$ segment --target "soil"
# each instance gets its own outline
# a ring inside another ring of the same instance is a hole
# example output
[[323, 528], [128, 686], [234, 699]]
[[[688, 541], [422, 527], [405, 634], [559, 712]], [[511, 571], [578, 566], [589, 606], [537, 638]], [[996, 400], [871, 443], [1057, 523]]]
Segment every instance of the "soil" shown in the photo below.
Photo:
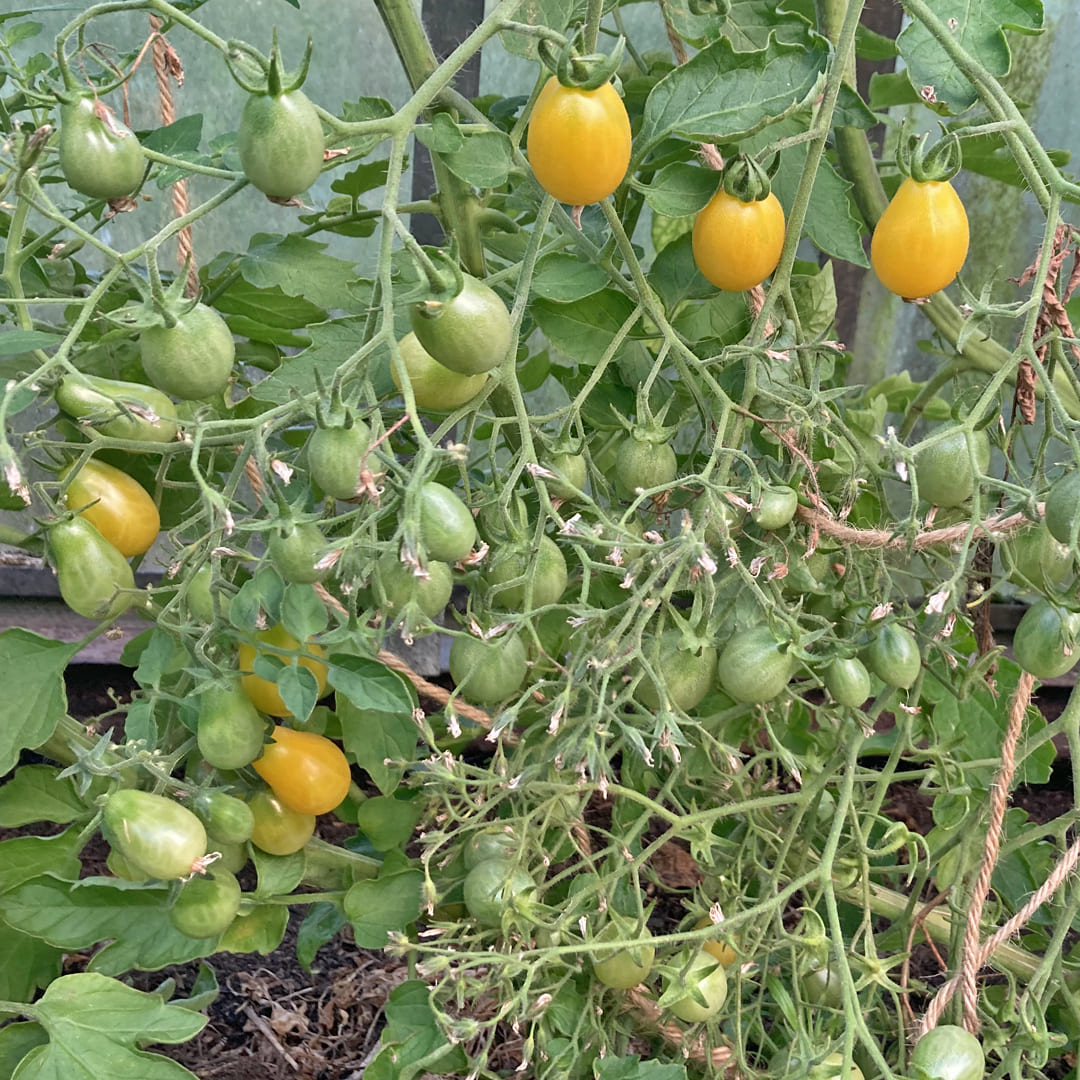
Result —
[[[153, 1048], [185, 1066], [201, 1079], [258, 1080], [278, 1076], [298, 1080], [358, 1080], [377, 1051], [383, 1006], [391, 991], [408, 976], [403, 961], [354, 946], [348, 927], [319, 950], [309, 971], [296, 959], [296, 933], [304, 911], [294, 911], [284, 943], [270, 955], [220, 953], [202, 961], [154, 972], [134, 972], [129, 981], [141, 990], [155, 990], [167, 979], [175, 981], [174, 997], [187, 997], [204, 962], [215, 974], [220, 993], [207, 1010], [208, 1024], [196, 1038], [178, 1046]], [[652, 862], [653, 875], [648, 887], [654, 907], [653, 930], [660, 933], [686, 915], [681, 901], [701, 876], [685, 847], [669, 842]], [[130, 699], [134, 685], [128, 668], [86, 664], [67, 669], [68, 709], [79, 720], [97, 716]], [[1073, 807], [1069, 762], [1060, 757], [1049, 785], [1018, 789], [1013, 801], [1037, 821], [1049, 821]], [[899, 783], [892, 788], [886, 812], [922, 834], [932, 827], [929, 803], [915, 785]], [[932, 985], [942, 980], [941, 952], [927, 944], [916, 944], [911, 954], [910, 975]], [[1050, 717], [1061, 711], [1066, 689], [1044, 688], [1040, 705]], [[104, 872], [105, 844], [87, 852], [87, 873]], [[78, 970], [88, 957], [76, 954], [67, 957], [67, 970]], [[332, 839], [333, 819], [325, 819], [328, 839]], [[19, 833], [52, 831], [27, 827]], [[606, 810], [597, 805], [595, 812], [601, 818]]]

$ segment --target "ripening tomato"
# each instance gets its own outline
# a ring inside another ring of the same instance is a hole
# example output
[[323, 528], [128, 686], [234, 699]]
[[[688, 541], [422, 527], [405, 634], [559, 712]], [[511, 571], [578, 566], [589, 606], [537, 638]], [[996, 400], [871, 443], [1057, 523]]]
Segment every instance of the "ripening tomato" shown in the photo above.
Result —
[[573, 205], [588, 205], [606, 198], [616, 190], [624, 178], [630, 161], [632, 141], [630, 122], [624, 104], [611, 82], [592, 90], [563, 86], [553, 75], [544, 86], [533, 107], [527, 137], [527, 155], [536, 178], [545, 191], [561, 202]]
[[872, 237], [871, 260], [876, 275], [888, 290], [909, 300], [928, 296], [946, 287], [955, 277], [965, 261], [969, 243], [969, 225], [964, 207], [952, 184], [947, 181], [919, 182], [909, 177], [904, 180], [879, 220]]
[[156, 389], [140, 384], [94, 376], [79, 374], [62, 376], [54, 391], [57, 406], [64, 412], [88, 427], [112, 438], [143, 442], [166, 443], [176, 440], [178, 426], [175, 408], [169, 397]]
[[90, 522], [80, 515], [58, 522], [50, 527], [47, 534], [47, 550], [50, 562], [54, 568], [61, 597], [74, 612], [88, 618], [113, 619], [130, 607], [135, 599], [135, 583], [132, 568], [120, 552], [107, 541]]
[[411, 313], [412, 329], [423, 348], [440, 364], [451, 371], [468, 376], [486, 373], [506, 360], [512, 337], [512, 319], [500, 296], [486, 284], [466, 274], [459, 293], [447, 300], [430, 299], [414, 304]]
[[294, 730], [283, 726], [276, 726], [272, 734], [272, 742], [264, 747], [263, 754], [252, 763], [254, 769], [272, 789], [275, 795], [286, 807], [303, 814], [319, 815], [335, 809], [347, 796], [351, 782], [351, 770], [347, 759], [339, 746], [331, 740], [314, 732]]
[[135, 789], [120, 789], [107, 798], [103, 812], [103, 829], [110, 845], [132, 865], [153, 878], [167, 880], [188, 876], [196, 860], [205, 854], [207, 841], [204, 826], [192, 811], [166, 797]]
[[909, 1063], [916, 1075], [924, 1075], [930, 1080], [982, 1080], [985, 1074], [985, 1057], [981, 1045], [976, 1037], [961, 1027], [953, 1025], [939, 1025], [926, 1033], [916, 1045], [911, 1055]]
[[161, 391], [186, 400], [206, 398], [223, 393], [228, 385], [235, 359], [235, 347], [232, 333], [222, 316], [207, 305], [198, 302], [194, 307], [177, 318], [173, 326], [158, 325], [146, 327], [139, 335], [139, 351], [144, 370], [151, 383]]
[[[252, 668], [256, 655], [256, 646], [243, 641], [237, 648], [238, 670], [248, 673], [242, 676], [241, 684], [245, 693], [257, 710], [275, 717], [287, 717], [292, 715], [282, 699], [276, 684], [254, 673]], [[326, 651], [319, 645], [310, 641], [302, 647], [297, 639], [288, 633], [281, 623], [266, 630], [258, 632], [254, 635], [257, 641], [285, 651], [304, 650], [295, 662], [310, 671], [315, 678], [319, 696], [323, 696], [327, 681], [327, 667], [322, 661]], [[260, 655], [274, 655], [287, 664], [293, 659], [270, 651], [259, 650]]]
[[81, 510], [80, 515], [94, 526], [103, 537], [125, 557], [141, 555], [149, 549], [160, 531], [159, 510], [149, 494], [133, 477], [106, 463], [91, 458], [72, 476], [72, 464], [59, 473], [61, 481], [71, 477], [64, 492], [64, 505], [71, 510]]
[[776, 267], [779, 261], [785, 238], [785, 221], [783, 209], [775, 195], [771, 191], [765, 199], [745, 202], [720, 187], [709, 202], [695, 217], [692, 235], [692, 250], [695, 262], [702, 274], [712, 284], [723, 291], [742, 292], [761, 284]]
[[260, 791], [253, 795], [248, 803], [252, 811], [254, 823], [250, 841], [262, 851], [274, 855], [288, 855], [300, 850], [314, 834], [316, 823], [315, 815], [302, 813], [285, 806], [278, 797], [269, 791]]
[[[488, 373], [468, 374], [450, 370], [432, 357], [420, 343], [415, 333], [410, 332], [397, 344], [416, 406], [420, 410], [436, 412], [448, 412], [458, 408], [473, 399], [483, 388], [489, 377]], [[397, 366], [391, 364], [391, 374], [395, 386], [400, 390], [402, 385]]]

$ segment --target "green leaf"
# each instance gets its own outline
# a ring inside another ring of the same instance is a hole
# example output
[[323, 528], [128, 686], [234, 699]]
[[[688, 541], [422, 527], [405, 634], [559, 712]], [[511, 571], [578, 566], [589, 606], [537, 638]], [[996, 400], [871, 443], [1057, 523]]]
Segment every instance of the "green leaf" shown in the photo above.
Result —
[[[397, 1080], [406, 1076], [414, 1077], [418, 1074], [456, 1074], [465, 1070], [468, 1063], [462, 1048], [450, 1044], [439, 1028], [429, 1000], [430, 988], [420, 980], [407, 980], [392, 991], [385, 1005], [386, 1026], [380, 1035], [381, 1051], [365, 1071], [365, 1080]], [[423, 1062], [422, 1069], [412, 1068]], [[438, 1052], [445, 1047], [445, 1053]]]
[[731, 41], [733, 47], [740, 52], [757, 50], [765, 47], [771, 36], [783, 42], [805, 44], [812, 40], [812, 26], [805, 16], [790, 9], [796, 6], [788, 2], [782, 10], [775, 0], [733, 0], [728, 17], [716, 14], [698, 15], [691, 14], [688, 0], [669, 0], [665, 4], [665, 12], [680, 36], [699, 49], [723, 36]]
[[290, 912], [286, 905], [264, 905], [256, 907], [248, 913], [237, 916], [218, 943], [218, 951], [242, 953], [256, 952], [265, 956], [278, 948], [284, 938]]
[[351, 886], [344, 898], [344, 909], [352, 925], [356, 944], [362, 948], [383, 948], [388, 944], [388, 932], [403, 930], [418, 917], [420, 908], [423, 873], [402, 854], [393, 851], [388, 853], [377, 879], [358, 882]]
[[582, 259], [568, 253], [554, 252], [543, 256], [537, 261], [532, 282], [533, 289], [538, 297], [558, 303], [569, 303], [593, 295], [605, 287], [609, 280], [607, 273], [594, 262]]
[[673, 312], [685, 301], [703, 299], [715, 296], [717, 291], [699, 271], [693, 257], [691, 233], [685, 233], [666, 245], [656, 257], [647, 275], [648, 282], [661, 299], [668, 313]]
[[791, 278], [792, 295], [799, 314], [803, 332], [807, 339], [822, 338], [834, 324], [837, 307], [837, 300], [833, 264], [829, 261], [815, 273], [795, 275]]
[[59, 769], [45, 765], [27, 765], [17, 769], [13, 777], [0, 788], [0, 828], [16, 828], [31, 822], [44, 821], [67, 824], [90, 813], [76, 792], [74, 783], [70, 778], [58, 779]]
[[416, 139], [431, 151], [439, 154], [455, 152], [461, 149], [465, 143], [465, 136], [451, 117], [446, 113], [442, 112], [434, 114], [429, 125], [418, 125], [413, 129]]
[[[1024, 188], [1028, 185], [1014, 158], [1006, 146], [1003, 135], [993, 134], [962, 138], [963, 166], [966, 171], [981, 174], [1011, 186]], [[1057, 168], [1068, 164], [1072, 153], [1063, 149], [1047, 149], [1047, 156]]]
[[[1004, 30], [1010, 30], [1033, 35], [1043, 30], [1043, 6], [1040, 0], [982, 0], [977, 5], [965, 0], [936, 0], [933, 6], [934, 15], [950, 28], [955, 42], [992, 75], [1000, 78], [1008, 74], [1011, 64], [1011, 52]], [[927, 28], [914, 19], [898, 36], [897, 45], [907, 67], [910, 79], [914, 87], [932, 87], [937, 101], [954, 113], [963, 112], [977, 103], [978, 97], [975, 89]]]
[[459, 150], [439, 154], [443, 162], [460, 180], [479, 188], [492, 188], [500, 186], [506, 181], [512, 166], [512, 147], [509, 139], [504, 133], [497, 131], [486, 131], [466, 136], [464, 146]]
[[21, 1022], [8, 1024], [0, 1029], [0, 1080], [11, 1080], [15, 1069], [26, 1055], [35, 1047], [47, 1044], [49, 1036], [42, 1026], [35, 1022]]
[[300, 641], [304, 641], [324, 631], [329, 623], [326, 608], [315, 591], [310, 585], [290, 583], [285, 588], [281, 604], [281, 620], [287, 631]]
[[[356, 122], [391, 118], [394, 114], [394, 107], [383, 98], [363, 97], [354, 102], [345, 102], [342, 106], [342, 117], [349, 122]], [[350, 145], [354, 153], [363, 156], [370, 152], [388, 137], [386, 134], [372, 134], [364, 136], [354, 136], [350, 138]]]
[[674, 328], [688, 340], [703, 343], [733, 344], [743, 339], [749, 330], [750, 322], [745, 300], [740, 293], [717, 293], [709, 299], [691, 304], [684, 308], [673, 321]]
[[119, 982], [94, 973], [66, 974], [52, 983], [33, 1007], [34, 1015], [49, 1036], [49, 1042], [31, 1051], [18, 1068], [18, 1080], [114, 1080], [119, 1077], [137, 1077], [141, 1080], [192, 1080], [193, 1074], [172, 1059], [137, 1049], [140, 1043], [176, 1044], [190, 1039], [206, 1025], [207, 1017], [164, 1001], [157, 995], [140, 992]]
[[555, 347], [581, 365], [592, 366], [599, 362], [618, 332], [635, 311], [635, 304], [624, 294], [611, 289], [605, 289], [585, 299], [568, 304], [560, 304], [541, 299], [534, 301], [529, 310], [539, 327]]
[[83, 949], [111, 939], [110, 943], [92, 958], [90, 969], [115, 976], [133, 968], [152, 970], [204, 956], [214, 951], [214, 942], [189, 939], [174, 929], [168, 919], [168, 887], [100, 878], [71, 881], [47, 874], [30, 880], [0, 895], [0, 917], [11, 927], [40, 938], [56, 948], [68, 950]]
[[396, 848], [404, 848], [411, 838], [421, 814], [421, 808], [416, 802], [396, 798], [389, 795], [368, 798], [357, 807], [356, 824], [368, 838], [375, 851], [384, 852]]
[[320, 373], [325, 385], [330, 385], [339, 367], [346, 363], [367, 343], [366, 332], [367, 316], [350, 316], [310, 326], [311, 345], [300, 354], [286, 359], [276, 371], [252, 387], [251, 395], [258, 400], [278, 404], [288, 402], [296, 394], [310, 394], [316, 390], [315, 371]]
[[331, 185], [331, 190], [354, 199], [368, 191], [380, 188], [385, 185], [388, 173], [389, 162], [385, 159], [360, 165], [349, 172], [335, 178]]
[[300, 297], [327, 310], [356, 308], [357, 297], [349, 285], [357, 277], [354, 265], [323, 253], [328, 245], [293, 234], [284, 237], [275, 235], [258, 233], [250, 241], [248, 252], [237, 261], [237, 269], [250, 284], [265, 288], [279, 287], [289, 296]]
[[32, 1000], [37, 990], [44, 988], [61, 973], [64, 953], [37, 938], [20, 932], [0, 923], [0, 1000], [27, 1002]]
[[310, 324], [324, 321], [327, 317], [327, 311], [301, 296], [290, 296], [279, 286], [261, 288], [242, 278], [238, 278], [222, 293], [216, 297], [215, 306], [221, 314], [244, 316], [253, 323], [284, 329], [306, 328]]
[[674, 135], [694, 141], [738, 141], [802, 104], [816, 90], [827, 65], [828, 53], [824, 48], [784, 45], [771, 39], [768, 47], [755, 52], [737, 53], [726, 38], [711, 45], [659, 81], [648, 97], [641, 131], [637, 139], [639, 153]]
[[637, 1055], [625, 1057], [599, 1059], [595, 1064], [595, 1072], [596, 1080], [685, 1080], [687, 1073], [684, 1065], [673, 1063], [662, 1063], [651, 1060], [642, 1061]]
[[336, 692], [336, 711], [341, 723], [345, 750], [367, 771], [381, 792], [388, 795], [396, 789], [403, 772], [401, 768], [386, 765], [384, 760], [411, 760], [415, 753], [417, 730], [411, 714], [416, 702], [412, 689], [396, 672], [375, 661], [360, 657], [335, 654], [330, 657], [329, 680]]
[[872, 110], [882, 111], [895, 106], [917, 104], [922, 100], [912, 84], [908, 72], [906, 70], [895, 73], [875, 73], [871, 75], [869, 87], [869, 105]]
[[875, 62], [880, 62], [895, 58], [900, 53], [893, 38], [878, 33], [861, 24], [856, 29], [855, 44], [856, 54], [859, 59]]
[[337, 905], [326, 901], [311, 905], [300, 926], [297, 935], [296, 950], [297, 958], [301, 965], [310, 975], [312, 963], [319, 949], [337, 935], [348, 920]]
[[676, 162], [662, 168], [655, 176], [651, 184], [635, 184], [644, 194], [647, 203], [655, 212], [670, 217], [686, 217], [695, 214], [705, 206], [717, 191], [720, 181], [719, 173], [706, 167], [683, 162]]
[[0, 842], [0, 893], [5, 892], [43, 874], [53, 873], [59, 876], [76, 878], [81, 870], [81, 865], [77, 856], [78, 844], [78, 829], [73, 829], [52, 837], [21, 836]]
[[58, 346], [62, 339], [62, 334], [36, 330], [6, 329], [0, 336], [0, 357], [16, 356], [37, 349], [45, 350]]
[[252, 858], [257, 874], [257, 884], [254, 894], [257, 898], [290, 893], [299, 885], [304, 876], [305, 858], [303, 851], [283, 856], [271, 855], [252, 845]]
[[0, 634], [0, 683], [4, 688], [7, 720], [0, 726], [0, 775], [6, 774], [16, 765], [20, 750], [40, 747], [53, 733], [60, 718], [66, 714], [67, 701], [62, 675], [68, 663], [78, 652], [80, 644], [55, 641], [16, 627]]
[[833, 118], [834, 127], [845, 126], [863, 129], [869, 129], [877, 123], [878, 119], [859, 94], [848, 83], [842, 83], [836, 108]]

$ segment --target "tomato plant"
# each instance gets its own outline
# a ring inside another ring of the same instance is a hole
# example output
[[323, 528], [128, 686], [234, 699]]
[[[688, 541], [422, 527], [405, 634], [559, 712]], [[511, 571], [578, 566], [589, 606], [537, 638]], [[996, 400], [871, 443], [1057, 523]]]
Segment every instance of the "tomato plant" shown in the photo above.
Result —
[[527, 675], [527, 660], [525, 648], [519, 638], [513, 637], [486, 640], [467, 636], [456, 636], [451, 647], [449, 661], [450, 673], [468, 700], [484, 705], [496, 704], [518, 692]]
[[94, 97], [81, 95], [61, 107], [59, 149], [60, 166], [65, 180], [72, 189], [95, 198], [113, 200], [129, 197], [142, 182], [146, 163], [142, 147], [134, 134], [105, 103]]
[[313, 732], [295, 730], [279, 725], [274, 728], [270, 743], [266, 745], [261, 756], [252, 763], [254, 769], [272, 789], [276, 797], [288, 808], [303, 814], [318, 815], [334, 809], [344, 800], [351, 783], [351, 771], [345, 755], [333, 741]]
[[207, 305], [200, 303], [176, 317], [172, 325], [152, 325], [142, 330], [139, 339], [139, 351], [143, 368], [152, 385], [161, 391], [182, 399], [199, 399], [221, 394], [228, 385], [235, 359], [235, 347], [232, 334], [223, 318]]
[[713, 1018], [720, 1012], [727, 998], [727, 978], [725, 967], [709, 952], [699, 950], [688, 955], [684, 954], [673, 960], [673, 966], [678, 966], [678, 973], [666, 992], [665, 997], [673, 992], [677, 994], [668, 1006], [671, 1012], [680, 1019], [692, 1023], [704, 1022]]
[[111, 845], [130, 864], [150, 877], [168, 880], [188, 876], [193, 865], [206, 851], [206, 833], [202, 824], [192, 811], [168, 798], [136, 789], [122, 789], [111, 795], [105, 804], [103, 812], [103, 827]]
[[586, 205], [608, 198], [623, 181], [631, 156], [631, 128], [626, 109], [614, 87], [608, 82], [592, 90], [562, 85], [554, 75], [545, 84], [533, 107], [527, 137], [527, 152], [531, 168], [539, 184], [557, 200], [573, 205]]
[[132, 477], [107, 463], [91, 459], [74, 471], [74, 466], [65, 467], [59, 478], [67, 481], [64, 491], [64, 502], [68, 509], [79, 512], [81, 517], [92, 524], [105, 540], [126, 557], [142, 555], [151, 547], [160, 530], [160, 519], [157, 507], [149, 493]]

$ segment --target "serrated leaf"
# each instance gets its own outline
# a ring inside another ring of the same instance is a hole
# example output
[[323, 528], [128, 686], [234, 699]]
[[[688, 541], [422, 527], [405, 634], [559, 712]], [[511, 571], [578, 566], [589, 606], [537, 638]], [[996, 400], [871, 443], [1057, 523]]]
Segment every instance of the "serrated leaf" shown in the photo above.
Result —
[[301, 297], [328, 310], [356, 308], [357, 296], [350, 287], [350, 282], [357, 277], [353, 264], [324, 253], [327, 245], [293, 234], [286, 236], [258, 233], [251, 238], [247, 253], [237, 260], [236, 266], [244, 279], [254, 285], [265, 288], [280, 287], [288, 296]]
[[63, 679], [63, 673], [69, 661], [79, 650], [80, 645], [52, 640], [15, 627], [0, 634], [0, 683], [4, 688], [7, 720], [0, 726], [0, 775], [6, 774], [16, 765], [20, 750], [40, 747], [53, 733], [61, 717], [65, 715], [67, 702]]
[[[514, 17], [516, 21], [531, 26], [542, 26], [561, 32], [567, 28], [574, 14], [575, 4], [574, 0], [524, 0], [516, 9]], [[502, 46], [510, 53], [533, 60], [538, 57], [537, 47], [538, 39], [533, 35], [504, 31], [501, 35]]]
[[834, 323], [837, 307], [837, 299], [833, 268], [830, 260], [817, 273], [806, 275], [793, 275], [791, 280], [792, 296], [799, 314], [801, 326], [805, 337], [810, 340], [824, 336]]
[[605, 289], [585, 299], [567, 304], [558, 304], [542, 299], [535, 300], [529, 310], [538, 326], [555, 347], [581, 365], [592, 366], [599, 362], [624, 324], [634, 314], [635, 304], [624, 294], [611, 289]]
[[716, 192], [720, 183], [720, 177], [718, 173], [708, 168], [683, 162], [676, 162], [662, 168], [655, 176], [652, 183], [635, 185], [642, 191], [648, 204], [656, 213], [677, 218], [694, 215], [706, 205]]
[[78, 848], [78, 829], [72, 829], [53, 837], [20, 836], [0, 842], [0, 893], [14, 888], [29, 880], [48, 873], [74, 878], [80, 873], [81, 865], [76, 853]]
[[77, 973], [56, 979], [33, 1006], [34, 1016], [48, 1034], [49, 1042], [31, 1051], [17, 1070], [18, 1080], [117, 1080], [122, 1077], [143, 1080], [193, 1080], [193, 1074], [172, 1059], [137, 1049], [138, 1043], [176, 1044], [190, 1039], [204, 1027], [208, 1018], [190, 1010], [165, 1003], [159, 996], [142, 992], [95, 973]]
[[685, 1066], [675, 1063], [663, 1063], [649, 1059], [641, 1060], [636, 1054], [625, 1057], [610, 1057], [598, 1060], [595, 1067], [596, 1080], [685, 1080], [687, 1073]]
[[434, 114], [429, 125], [417, 125], [414, 129], [415, 138], [432, 152], [443, 154], [460, 150], [465, 143], [465, 136], [448, 114], [442, 112]]
[[796, 45], [785, 45], [771, 40], [768, 47], [754, 52], [737, 53], [727, 39], [720, 39], [660, 80], [648, 97], [641, 131], [636, 141], [640, 150], [650, 148], [672, 135], [695, 141], [738, 141], [801, 104], [815, 91], [827, 65], [828, 51], [816, 47], [806, 50]]
[[649, 283], [661, 299], [667, 311], [672, 312], [687, 299], [705, 299], [716, 295], [716, 290], [699, 271], [693, 257], [691, 233], [687, 232], [667, 244], [655, 258], [647, 276]]
[[37, 820], [67, 824], [90, 813], [75, 790], [74, 782], [70, 778], [58, 779], [59, 769], [46, 765], [27, 765], [17, 769], [13, 777], [0, 787], [0, 828], [16, 828]]
[[[1008, 74], [1011, 64], [1011, 52], [1005, 31], [1010, 30], [1026, 34], [1039, 33], [1043, 27], [1043, 6], [1040, 0], [982, 0], [978, 4], [967, 0], [936, 0], [933, 6], [934, 15], [950, 28], [955, 42], [992, 75], [1000, 78]], [[978, 96], [973, 85], [923, 24], [913, 19], [897, 38], [897, 45], [908, 69], [910, 80], [915, 87], [932, 86], [936, 100], [954, 113], [961, 113], [976, 104]]]
[[723, 14], [696, 15], [691, 12], [688, 0], [666, 0], [665, 13], [680, 36], [697, 48], [701, 48], [723, 37], [729, 39], [736, 51], [752, 51], [764, 48], [771, 36], [783, 42], [807, 43], [811, 39], [812, 25], [799, 13], [782, 8], [773, 0], [733, 0], [726, 18]]
[[111, 943], [94, 956], [89, 967], [104, 974], [119, 974], [134, 968], [152, 970], [204, 956], [214, 951], [214, 943], [187, 938], [172, 927], [168, 917], [168, 886], [151, 886], [99, 878], [71, 882], [50, 874], [31, 879], [0, 895], [0, 918], [10, 926], [63, 950], [84, 949], [109, 939]]
[[385, 186], [389, 164], [388, 160], [383, 160], [358, 165], [350, 171], [335, 178], [331, 184], [331, 191], [354, 199], [367, 192]]
[[170, 125], [150, 131], [141, 140], [143, 146], [154, 151], [171, 156], [178, 156], [185, 152], [193, 152], [198, 151], [202, 136], [203, 116], [199, 114], [185, 115]]

